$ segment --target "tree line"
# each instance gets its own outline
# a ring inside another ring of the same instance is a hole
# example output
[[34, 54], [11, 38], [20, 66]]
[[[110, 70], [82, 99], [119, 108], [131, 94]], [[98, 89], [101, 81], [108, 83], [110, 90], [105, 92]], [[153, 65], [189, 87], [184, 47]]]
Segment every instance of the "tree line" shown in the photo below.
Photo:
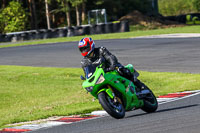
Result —
[[191, 13], [195, 13], [200, 12], [200, 0], [174, 0], [176, 1], [172, 0], [158, 0], [159, 6], [159, 10], [162, 15], [167, 16], [174, 16], [186, 14]]
[[113, 21], [117, 20], [122, 16], [134, 10], [138, 10], [145, 13], [151, 10], [151, 0], [112, 0], [0, 0], [0, 33], [4, 33], [20, 31], [27, 30], [42, 29], [47, 29], [59, 27], [79, 25], [83, 24], [87, 24], [87, 11], [95, 9], [101, 9], [105, 8], [107, 12], [108, 21]]

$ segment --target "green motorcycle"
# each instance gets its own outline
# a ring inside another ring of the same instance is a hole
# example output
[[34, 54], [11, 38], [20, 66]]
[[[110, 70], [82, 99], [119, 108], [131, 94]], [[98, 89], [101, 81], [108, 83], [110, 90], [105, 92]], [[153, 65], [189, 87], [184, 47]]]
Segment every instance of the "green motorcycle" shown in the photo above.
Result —
[[[102, 65], [97, 66], [93, 65], [90, 65], [86, 67], [85, 77], [81, 76], [81, 79], [85, 81], [82, 83], [82, 87], [86, 89], [87, 91], [91, 93], [92, 97], [93, 96], [100, 101], [99, 102], [106, 112], [113, 117], [117, 119], [123, 118], [125, 115], [125, 111], [131, 111], [137, 109], [141, 109], [146, 112], [149, 113], [154, 112], [157, 110], [158, 104], [157, 100], [153, 93], [147, 86], [143, 84], [145, 88], [137, 88], [133, 83], [133, 82], [121, 76], [120, 75], [117, 70], [115, 70], [105, 73], [102, 67]], [[131, 64], [128, 64], [125, 68], [129, 69], [133, 74], [137, 73]]]

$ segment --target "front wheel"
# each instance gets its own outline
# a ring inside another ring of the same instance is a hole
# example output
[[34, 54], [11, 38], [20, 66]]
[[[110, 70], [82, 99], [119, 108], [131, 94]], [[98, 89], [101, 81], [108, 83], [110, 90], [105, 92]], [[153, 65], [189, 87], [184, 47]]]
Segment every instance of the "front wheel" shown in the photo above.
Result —
[[125, 110], [122, 104], [118, 101], [116, 101], [108, 96], [106, 92], [100, 92], [98, 95], [99, 102], [106, 112], [113, 117], [117, 119], [120, 119], [124, 117], [125, 115]]

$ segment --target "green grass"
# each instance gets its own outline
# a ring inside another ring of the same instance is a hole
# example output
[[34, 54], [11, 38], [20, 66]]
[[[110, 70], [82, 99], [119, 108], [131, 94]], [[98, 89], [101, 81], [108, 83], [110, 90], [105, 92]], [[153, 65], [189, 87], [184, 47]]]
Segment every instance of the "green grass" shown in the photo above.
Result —
[[[83, 37], [88, 36], [92, 37], [94, 40], [109, 39], [119, 39], [135, 37], [141, 36], [154, 35], [164, 34], [179, 33], [200, 33], [200, 26], [185, 26], [183, 27], [170, 28], [164, 29], [146, 30], [140, 30], [128, 32], [118, 33], [107, 34], [91, 35], [80, 36], [68, 37], [57, 38], [49, 39], [40, 40], [30, 41], [19, 42], [10, 44], [8, 43], [1, 45], [0, 44], [0, 48], [8, 47], [21, 46], [27, 45], [44, 44], [50, 43], [65, 42], [70, 42], [75, 41], [76, 44], [78, 40], [79, 42]], [[131, 29], [134, 29], [134, 27], [131, 27]]]
[[[8, 124], [39, 119], [46, 118], [52, 116], [58, 116], [78, 114], [82, 114], [90, 112], [94, 110], [101, 109], [101, 106], [99, 105], [97, 100], [93, 102], [93, 97], [86, 93], [86, 92], [81, 86], [82, 82], [79, 75], [84, 74], [80, 68], [45, 68], [35, 67], [13, 66], [0, 66], [0, 128]], [[199, 89], [200, 83], [200, 74], [175, 73], [159, 72], [147, 72], [141, 71], [140, 74], [141, 74], [140, 79], [146, 83], [154, 92], [157, 96], [173, 92], [189, 90], [195, 90]]]
[[96, 105], [96, 102], [92, 102], [92, 97], [86, 94], [86, 92], [81, 88], [80, 75], [82, 73], [82, 69], [70, 68], [65, 69], [61, 68], [43, 68], [29, 67], [7, 66], [0, 66], [0, 108], [0, 126], [5, 124], [18, 122], [23, 121], [28, 121], [38, 119], [45, 118], [56, 115], [68, 115], [73, 114], [86, 113], [92, 110], [99, 108], [101, 106]]

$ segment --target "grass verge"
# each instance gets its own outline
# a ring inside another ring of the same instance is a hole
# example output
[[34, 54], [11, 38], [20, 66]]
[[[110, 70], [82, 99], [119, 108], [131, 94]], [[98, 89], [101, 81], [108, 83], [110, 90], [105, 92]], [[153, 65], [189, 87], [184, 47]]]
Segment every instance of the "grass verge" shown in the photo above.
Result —
[[[119, 33], [105, 34], [93, 35], [89, 35], [91, 37], [95, 40], [108, 39], [119, 39], [135, 37], [141, 36], [154, 35], [166, 34], [179, 33], [200, 33], [200, 27], [199, 25], [197, 26], [188, 26], [172, 28], [163, 29], [147, 30], [142, 30], [127, 32]], [[69, 37], [56, 38], [50, 39], [39, 40], [29, 41], [13, 43], [12, 44], [6, 43], [7, 44], [0, 43], [0, 48], [9, 47], [21, 46], [28, 45], [44, 44], [51, 43], [63, 42], [78, 41], [82, 38], [86, 36], [89, 36], [87, 35], [83, 36], [79, 36]]]
[[[79, 77], [83, 73], [81, 69], [77, 68], [47, 68], [35, 67], [13, 66], [0, 66], [0, 128], [8, 124], [33, 120], [45, 118], [52, 116], [58, 116], [87, 113], [101, 108], [97, 100], [93, 101], [93, 97], [86, 93], [86, 92], [81, 86], [82, 82]], [[175, 73], [161, 72], [147, 72], [141, 71], [140, 74], [141, 74], [140, 79], [150, 87], [154, 92], [157, 96], [169, 93], [174, 92], [189, 90], [195, 90], [199, 89], [200, 83], [200, 74]]]

